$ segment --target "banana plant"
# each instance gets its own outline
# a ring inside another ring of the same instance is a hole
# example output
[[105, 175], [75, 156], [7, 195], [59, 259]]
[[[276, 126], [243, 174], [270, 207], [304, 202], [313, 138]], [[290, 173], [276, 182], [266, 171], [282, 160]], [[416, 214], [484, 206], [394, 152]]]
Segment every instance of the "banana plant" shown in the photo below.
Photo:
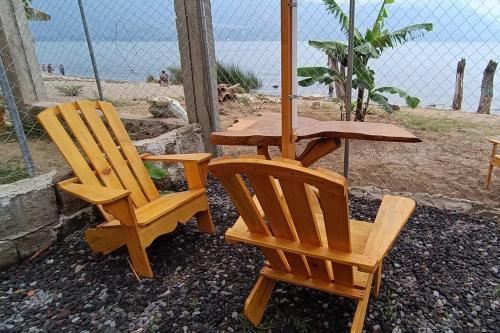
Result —
[[52, 18], [51, 17], [50, 15], [40, 10], [31, 7], [32, 0], [22, 0], [24, 6], [26, 18], [31, 21], [48, 21]]
[[[367, 29], [364, 35], [355, 27], [354, 32], [354, 47], [353, 70], [354, 75], [352, 87], [357, 90], [357, 99], [354, 105], [356, 121], [364, 121], [370, 101], [377, 103], [383, 109], [388, 112], [393, 112], [386, 94], [396, 94], [405, 99], [407, 105], [412, 108], [418, 107], [420, 100], [410, 95], [402, 89], [394, 87], [375, 87], [375, 71], [369, 67], [369, 60], [378, 58], [388, 48], [392, 48], [423, 36], [427, 32], [432, 31], [433, 23], [423, 23], [411, 25], [391, 32], [385, 28], [385, 21], [388, 17], [387, 5], [393, 4], [396, 0], [382, 0], [380, 10], [372, 27]], [[314, 41], [309, 41], [309, 45], [324, 52], [329, 57], [341, 65], [338, 69], [323, 67], [306, 67], [298, 68], [298, 76], [304, 78], [299, 81], [299, 85], [305, 87], [315, 84], [322, 84], [329, 85], [333, 83], [345, 86], [346, 80], [346, 74], [344, 69], [347, 65], [348, 45], [341, 41]], [[334, 15], [341, 27], [342, 32], [347, 35], [349, 28], [348, 17], [336, 0], [323, 0], [329, 12]], [[344, 101], [345, 106], [351, 105], [350, 101]]]

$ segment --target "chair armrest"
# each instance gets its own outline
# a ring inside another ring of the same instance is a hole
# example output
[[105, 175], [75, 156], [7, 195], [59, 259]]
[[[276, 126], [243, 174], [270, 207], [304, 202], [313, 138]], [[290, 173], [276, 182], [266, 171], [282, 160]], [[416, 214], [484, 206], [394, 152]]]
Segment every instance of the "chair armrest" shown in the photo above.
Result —
[[110, 203], [127, 196], [130, 194], [130, 190], [118, 189], [111, 188], [100, 186], [93, 186], [74, 183], [65, 181], [58, 183], [58, 187], [62, 190], [79, 198], [90, 203], [98, 205], [102, 205]]
[[500, 145], [500, 140], [492, 139], [488, 139], [488, 141], [489, 141], [495, 145]]
[[143, 160], [160, 162], [175, 163], [179, 162], [183, 163], [190, 162], [195, 162], [199, 164], [209, 160], [211, 157], [211, 153], [198, 153], [194, 154], [182, 154], [160, 155], [146, 155], [142, 156]]
[[197, 153], [195, 154], [183, 154], [161, 155], [154, 156], [152, 155], [146, 155], [141, 158], [145, 161], [162, 162], [172, 163], [181, 162], [183, 163], [185, 176], [189, 190], [204, 188], [207, 179], [208, 169], [208, 164], [212, 155], [208, 153]]
[[364, 255], [376, 256], [380, 260], [382, 260], [389, 250], [400, 232], [412, 214], [416, 206], [415, 201], [404, 197], [385, 195], [379, 209], [371, 232], [367, 240], [364, 251]]

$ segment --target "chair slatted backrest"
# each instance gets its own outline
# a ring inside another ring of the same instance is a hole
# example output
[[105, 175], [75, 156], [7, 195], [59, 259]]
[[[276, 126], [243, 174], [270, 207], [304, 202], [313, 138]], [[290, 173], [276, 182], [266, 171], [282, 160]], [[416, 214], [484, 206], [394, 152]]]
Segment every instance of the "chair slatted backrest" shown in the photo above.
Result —
[[[351, 252], [347, 189], [345, 177], [335, 174], [326, 174], [300, 166], [282, 162], [247, 158], [233, 158], [211, 162], [210, 171], [220, 181], [231, 198], [250, 232], [298, 242], [315, 246], [329, 247], [331, 249]], [[353, 287], [353, 266], [340, 264], [321, 259], [261, 247], [272, 268], [305, 277], [310, 277], [327, 282], [334, 282], [348, 287]], [[247, 177], [249, 183], [255, 194], [265, 216], [259, 212], [259, 207], [252, 198], [250, 190], [243, 180], [243, 176]], [[319, 200], [314, 192], [313, 187], [319, 191]], [[317, 211], [322, 212], [323, 219], [318, 218]]]
[[132, 200], [135, 206], [139, 207], [159, 197], [159, 193], [151, 179], [117, 112], [111, 103], [99, 101], [79, 101], [72, 103], [64, 103], [45, 110], [38, 115], [38, 119], [62, 154], [82, 184], [111, 187], [130, 190]]

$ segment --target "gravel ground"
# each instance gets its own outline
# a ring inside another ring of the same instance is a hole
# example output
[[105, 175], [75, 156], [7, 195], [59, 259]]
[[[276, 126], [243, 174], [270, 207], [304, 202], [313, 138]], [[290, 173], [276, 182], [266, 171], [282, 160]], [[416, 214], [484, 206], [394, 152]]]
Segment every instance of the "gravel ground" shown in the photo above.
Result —
[[[160, 238], [147, 250], [157, 278], [137, 281], [130, 271], [126, 250], [121, 250], [104, 257], [93, 255], [84, 241], [82, 231], [74, 233], [31, 262], [9, 268], [0, 273], [0, 331], [19, 332], [83, 332], [88, 331], [111, 332], [124, 331], [147, 332], [269, 332], [343, 332], [348, 330], [355, 306], [352, 300], [281, 283], [275, 289], [260, 328], [254, 328], [243, 319], [243, 305], [264, 259], [254, 247], [224, 243], [223, 232], [237, 219], [237, 214], [217, 182], [210, 180], [209, 191], [212, 211], [217, 230], [216, 237], [198, 233], [193, 221]], [[500, 255], [498, 246], [499, 226], [497, 221], [419, 206], [413, 217], [405, 228], [385, 261], [381, 297], [370, 301], [365, 327], [368, 332], [500, 332], [500, 296], [498, 262]], [[372, 220], [380, 202], [352, 199], [351, 204], [353, 218]]]

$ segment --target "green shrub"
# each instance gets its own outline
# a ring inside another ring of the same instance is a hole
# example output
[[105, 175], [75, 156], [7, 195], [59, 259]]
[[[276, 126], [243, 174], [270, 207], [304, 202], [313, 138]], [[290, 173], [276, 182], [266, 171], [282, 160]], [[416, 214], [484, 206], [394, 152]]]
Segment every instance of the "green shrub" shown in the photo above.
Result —
[[[232, 64], [226, 64], [218, 62], [217, 65], [217, 84], [225, 84], [232, 85], [239, 84], [242, 89], [246, 92], [257, 89], [262, 87], [262, 82], [257, 76], [254, 72], [242, 69], [236, 65]], [[170, 80], [171, 84], [176, 85], [182, 84], [182, 70], [180, 66], [171, 66], [167, 68], [170, 73]]]
[[166, 68], [170, 74], [169, 79], [170, 77], [170, 83], [173, 85], [182, 85], [183, 81], [182, 72], [182, 70], [180, 66], [170, 66]]
[[82, 94], [84, 90], [82, 85], [60, 85], [62, 86], [57, 86], [55, 87], [58, 92], [66, 96], [78, 96]]
[[262, 87], [262, 82], [257, 76], [254, 72], [248, 70], [244, 70], [236, 65], [232, 64], [226, 64], [219, 62], [217, 64], [217, 84], [227, 84], [232, 85], [239, 84], [241, 88], [248, 92]]
[[7, 163], [3, 165], [0, 166], [0, 184], [7, 184], [15, 182], [22, 179], [27, 178], [30, 176], [27, 172], [20, 163]]
[[158, 83], [158, 79], [157, 81], [154, 76], [152, 74], [148, 74], [148, 76], [146, 78], [146, 83]]

